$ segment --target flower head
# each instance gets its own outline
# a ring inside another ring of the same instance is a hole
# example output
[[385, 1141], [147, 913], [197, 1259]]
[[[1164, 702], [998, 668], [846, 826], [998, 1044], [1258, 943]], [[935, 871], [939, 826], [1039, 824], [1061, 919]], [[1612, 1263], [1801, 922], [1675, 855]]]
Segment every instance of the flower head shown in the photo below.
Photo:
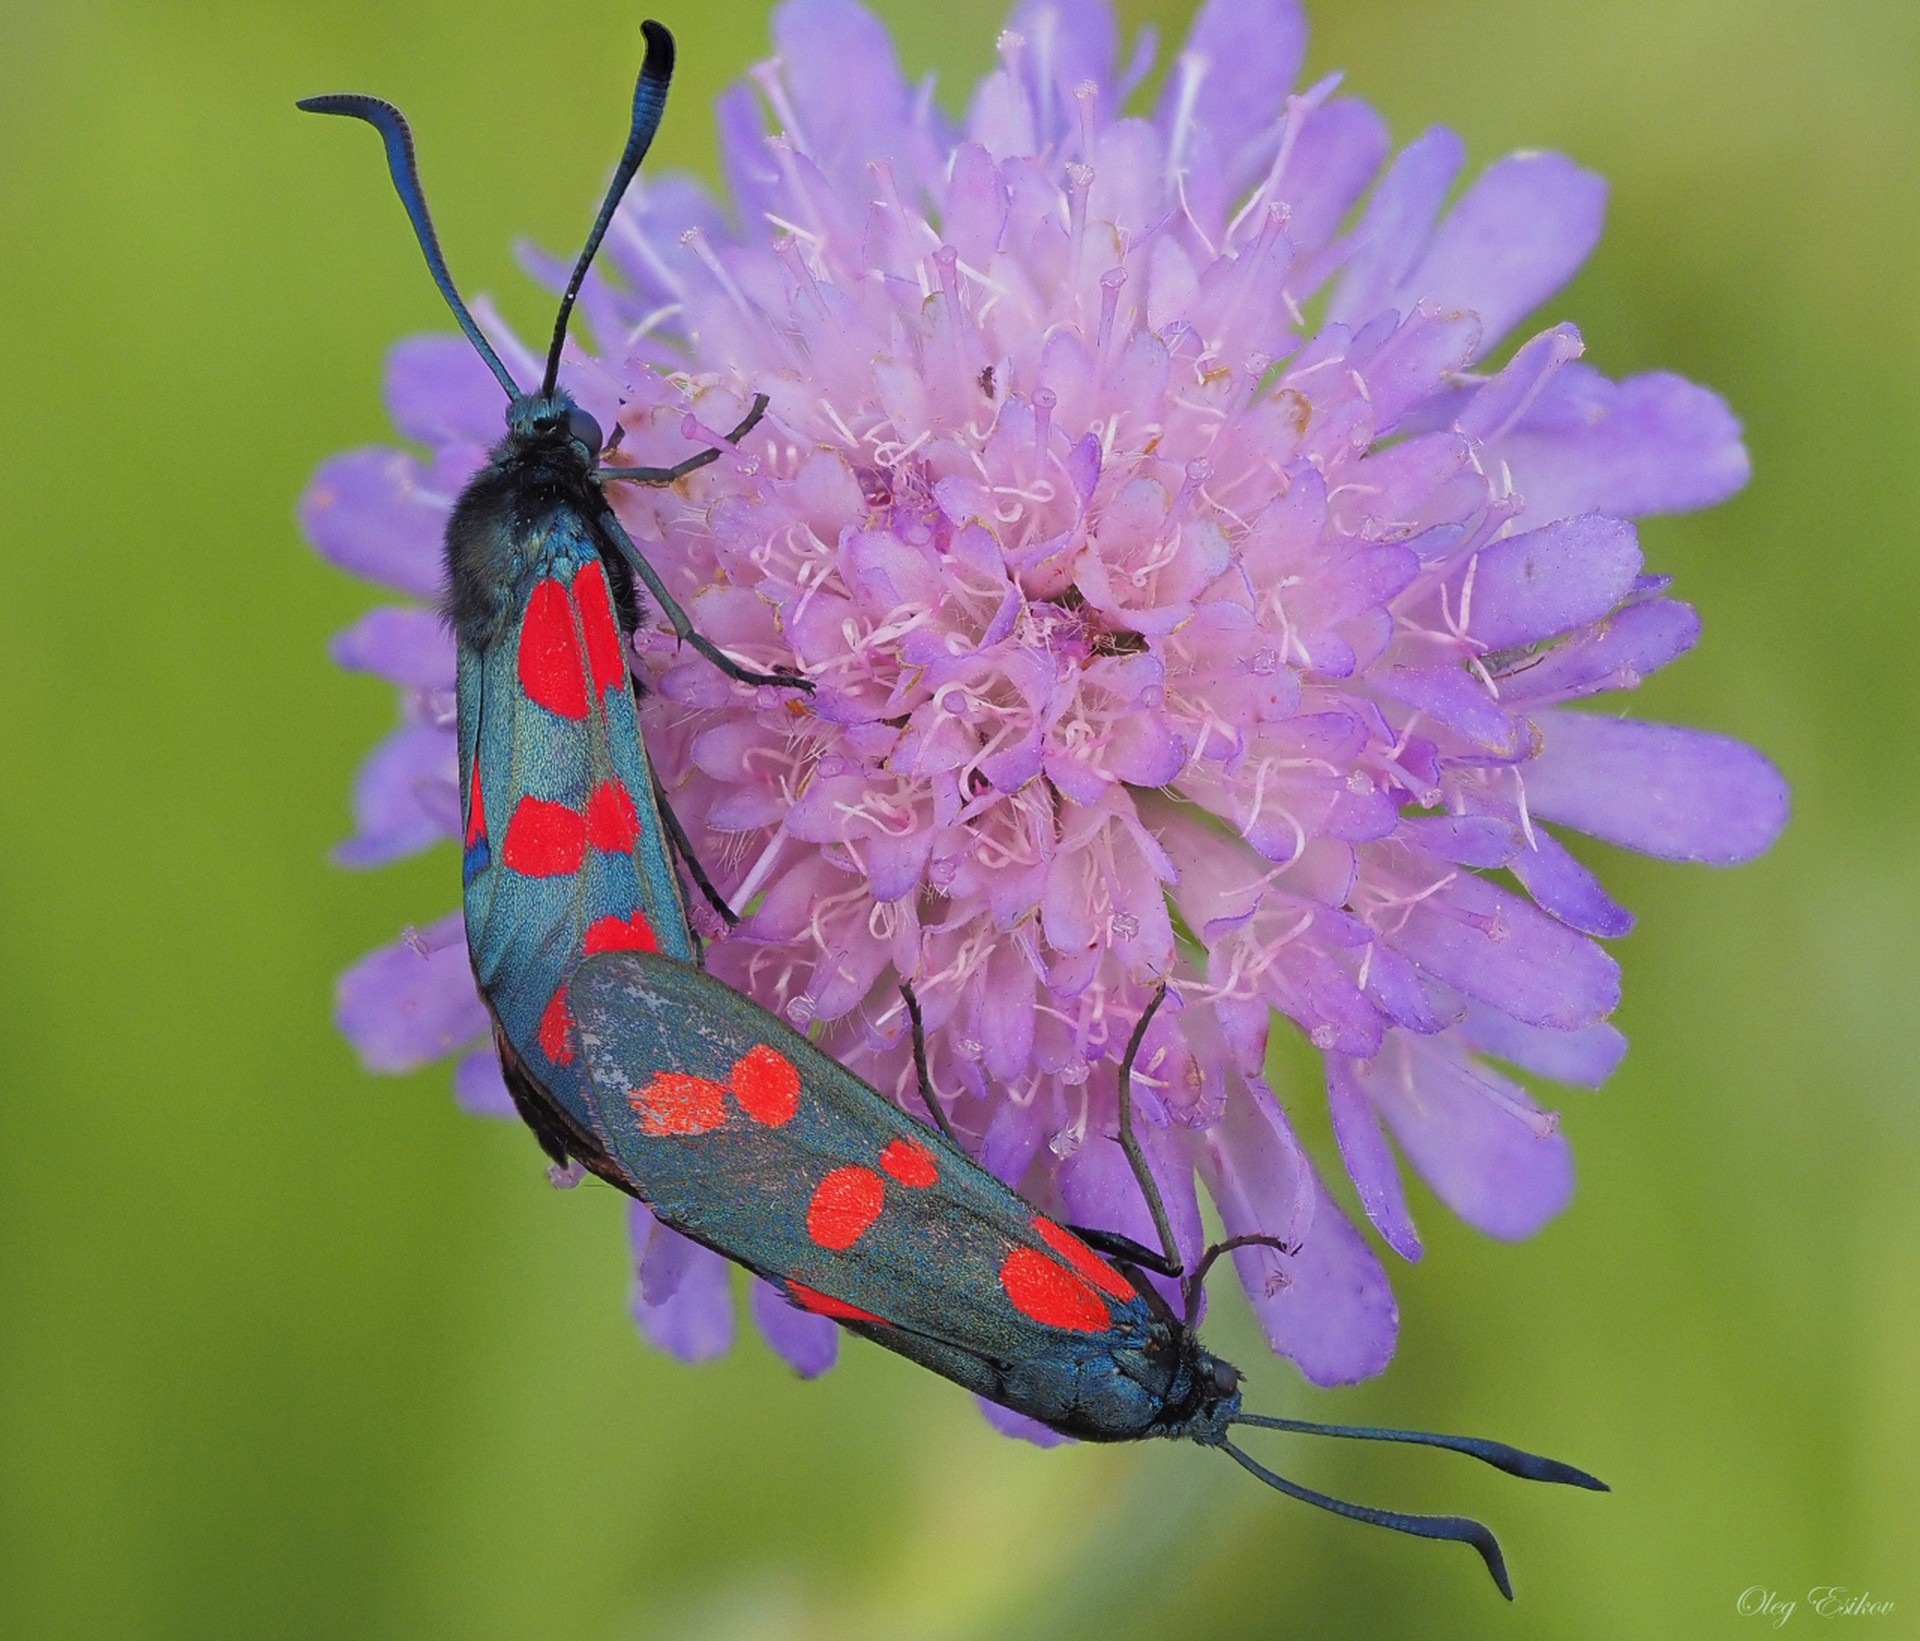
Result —
[[[1717, 503], [1747, 477], [1738, 427], [1716, 395], [1665, 374], [1612, 382], [1585, 365], [1569, 324], [1512, 344], [1514, 326], [1559, 291], [1599, 238], [1603, 184], [1559, 155], [1517, 155], [1482, 172], [1450, 205], [1462, 144], [1436, 129], [1392, 157], [1381, 118], [1327, 82], [1297, 91], [1305, 24], [1291, 0], [1209, 0], [1150, 113], [1130, 117], [1113, 19], [1099, 0], [1026, 0], [958, 128], [904, 80], [886, 32], [852, 0], [787, 0], [774, 19], [778, 55], [719, 105], [733, 218], [685, 178], [642, 178], [581, 301], [600, 349], [569, 354], [567, 383], [634, 461], [674, 462], [765, 392], [770, 412], [740, 447], [671, 491], [615, 485], [620, 517], [709, 638], [748, 661], [803, 670], [814, 694], [744, 690], [652, 629], [636, 640], [648, 744], [669, 797], [721, 892], [750, 915], [708, 953], [712, 969], [917, 1110], [898, 985], [911, 979], [926, 1009], [934, 1083], [981, 1161], [1048, 1208], [1152, 1242], [1152, 1223], [1113, 1137], [1118, 1057], [1162, 978], [1173, 988], [1138, 1062], [1142, 1138], [1187, 1258], [1201, 1251], [1203, 1189], [1230, 1233], [1267, 1232], [1299, 1248], [1234, 1255], [1271, 1344], [1322, 1384], [1378, 1372], [1391, 1353], [1397, 1313], [1380, 1261], [1322, 1184], [1262, 1072], [1275, 1011], [1321, 1050], [1334, 1135], [1367, 1219], [1399, 1255], [1420, 1256], [1391, 1140], [1452, 1210], [1494, 1237], [1530, 1235], [1570, 1196], [1569, 1148], [1524, 1078], [1597, 1086], [1620, 1060], [1618, 967], [1597, 942], [1631, 925], [1555, 827], [1665, 857], [1729, 864], [1763, 851], [1785, 820], [1785, 787], [1760, 755], [1724, 737], [1577, 710], [1691, 648], [1699, 623], [1643, 566], [1632, 518]], [[431, 453], [354, 452], [322, 468], [303, 515], [323, 552], [418, 596], [434, 594], [445, 511], [498, 429], [498, 391], [461, 342], [429, 339], [396, 349], [388, 388], [397, 426]], [[385, 861], [456, 832], [450, 641], [428, 612], [379, 609], [340, 639], [336, 657], [402, 685], [405, 722], [362, 771], [349, 862]], [[454, 923], [369, 959], [342, 981], [341, 1024], [378, 1069], [463, 1050], [462, 1098], [500, 1104]], [[642, 1223], [642, 1323], [684, 1355], [724, 1349], [733, 1326], [717, 1259]], [[784, 1353], [811, 1372], [831, 1357], [831, 1338], [755, 1296]]]

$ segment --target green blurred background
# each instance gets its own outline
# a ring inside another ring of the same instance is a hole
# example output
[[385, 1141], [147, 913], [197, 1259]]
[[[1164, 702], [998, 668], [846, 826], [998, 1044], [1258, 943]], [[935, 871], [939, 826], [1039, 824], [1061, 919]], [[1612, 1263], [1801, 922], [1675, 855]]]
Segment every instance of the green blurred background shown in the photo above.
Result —
[[[377, 394], [384, 347], [446, 323], [367, 140], [295, 116], [295, 96], [350, 87], [395, 97], [422, 131], [428, 183], [456, 271], [535, 334], [551, 309], [511, 263], [513, 237], [572, 248], [619, 141], [641, 14], [615, 5], [11, 1], [0, 21], [0, 329], [5, 643], [0, 645], [0, 1632], [8, 1636], [915, 1637], [1687, 1636], [1743, 1631], [1741, 1591], [1843, 1584], [1898, 1604], [1848, 1634], [1920, 1635], [1919, 1192], [1915, 639], [1920, 501], [1920, 11], [1907, 0], [1329, 0], [1313, 8], [1312, 74], [1341, 66], [1404, 138], [1446, 120], [1483, 163], [1516, 146], [1561, 147], [1612, 179], [1611, 227], [1588, 272], [1556, 303], [1610, 374], [1667, 366], [1723, 390], [1747, 422], [1757, 479], [1731, 506], [1645, 527], [1649, 556], [1705, 614], [1706, 641], [1636, 709], [1746, 736], [1795, 782], [1796, 819], [1769, 859], [1725, 874], [1605, 855], [1605, 877], [1643, 921], [1622, 947], [1631, 1056], [1604, 1094], [1561, 1096], [1583, 1175], [1572, 1211], [1525, 1246], [1484, 1242], [1417, 1194], [1428, 1260], [1396, 1272], [1405, 1330], [1390, 1374], [1356, 1391], [1315, 1395], [1255, 1345], [1243, 1307], [1221, 1303], [1213, 1340], [1254, 1369], [1257, 1407], [1497, 1434], [1593, 1467], [1614, 1497], [1532, 1489], [1443, 1456], [1294, 1444], [1282, 1467], [1308, 1483], [1402, 1508], [1477, 1512], [1503, 1533], [1521, 1593], [1508, 1610], [1468, 1554], [1360, 1529], [1274, 1497], [1197, 1448], [1038, 1451], [992, 1437], [961, 1393], [867, 1345], [802, 1385], [750, 1337], [721, 1365], [691, 1370], [644, 1351], [629, 1332], [619, 1202], [607, 1189], [554, 1194], [525, 1133], [457, 1114], [443, 1069], [400, 1081], [365, 1076], [328, 1022], [333, 976], [358, 953], [454, 903], [449, 852], [362, 877], [329, 867], [353, 767], [393, 717], [389, 690], [330, 669], [325, 639], [376, 596], [318, 561], [295, 535], [292, 502], [322, 455], [388, 436]], [[759, 0], [707, 0], [672, 12], [683, 68], [656, 162], [711, 171], [713, 92], [770, 48]], [[950, 102], [990, 63], [997, 5], [890, 3], [908, 70], [939, 69]], [[1320, 1145], [1323, 1104], [1294, 1057], [1288, 1098]], [[1187, 5], [1155, 13], [1177, 39]]]

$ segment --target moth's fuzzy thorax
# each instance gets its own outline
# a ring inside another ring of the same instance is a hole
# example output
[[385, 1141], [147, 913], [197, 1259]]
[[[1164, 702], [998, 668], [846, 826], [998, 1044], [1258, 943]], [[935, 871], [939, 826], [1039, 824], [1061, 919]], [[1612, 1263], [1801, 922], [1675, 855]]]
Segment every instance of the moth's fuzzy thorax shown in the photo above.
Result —
[[566, 535], [577, 548], [588, 537], [598, 548], [597, 518], [606, 506], [594, 469], [598, 456], [572, 429], [577, 407], [565, 393], [520, 397], [509, 406], [508, 432], [457, 498], [446, 528], [446, 617], [461, 644], [483, 653], [499, 640], [540, 566], [549, 559], [557, 535]]

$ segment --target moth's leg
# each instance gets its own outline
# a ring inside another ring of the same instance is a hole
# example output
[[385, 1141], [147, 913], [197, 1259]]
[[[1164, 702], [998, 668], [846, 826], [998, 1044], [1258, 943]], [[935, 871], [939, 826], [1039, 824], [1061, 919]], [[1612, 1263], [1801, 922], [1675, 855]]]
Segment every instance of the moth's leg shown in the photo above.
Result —
[[1299, 1247], [1276, 1236], [1258, 1233], [1250, 1233], [1230, 1237], [1208, 1247], [1183, 1285], [1186, 1297], [1185, 1325], [1190, 1329], [1197, 1323], [1200, 1299], [1206, 1277], [1212, 1265], [1221, 1255], [1245, 1246], [1264, 1246], [1291, 1256], [1299, 1253]]
[[1131, 1075], [1149, 1025], [1165, 997], [1167, 988], [1163, 980], [1135, 1026], [1120, 1067], [1118, 1082], [1118, 1111], [1119, 1141], [1151, 1214], [1163, 1250], [1162, 1263], [1151, 1267], [1172, 1278], [1181, 1275], [1183, 1268], [1174, 1234], [1160, 1192], [1133, 1127]]
[[915, 1066], [920, 1095], [943, 1136], [958, 1149], [965, 1151], [947, 1115], [934, 1094], [926, 1052], [923, 1018], [919, 1002], [910, 982], [902, 980], [900, 989], [910, 1019]]
[[1068, 1229], [1095, 1250], [1112, 1258], [1150, 1270], [1162, 1276], [1179, 1278], [1183, 1268], [1177, 1263], [1169, 1264], [1162, 1254], [1153, 1252], [1124, 1234], [1069, 1224]]
[[[604, 509], [599, 522], [624, 557], [642, 579], [680, 642], [690, 645], [726, 675], [746, 684], [791, 687], [811, 694], [813, 683], [784, 668], [765, 674], [740, 666], [694, 630], [689, 618], [627, 535], [610, 508]], [[671, 467], [599, 468], [596, 475], [601, 480], [624, 480], [663, 488], [719, 459], [721, 451], [711, 447]], [[726, 443], [735, 444], [760, 421], [769, 403], [766, 395], [758, 394], [746, 417], [726, 436]]]
[[597, 521], [604, 534], [647, 587], [661, 613], [666, 616], [678, 640], [694, 649], [727, 676], [748, 685], [786, 687], [812, 693], [812, 682], [785, 668], [768, 673], [751, 670], [732, 660], [693, 628], [691, 621], [648, 562], [628, 536], [610, 507], [603, 508]]
[[670, 848], [686, 870], [703, 897], [729, 928], [738, 927], [740, 917], [719, 893], [708, 877], [655, 772], [650, 770], [656, 806], [665, 827]]
[[[717, 448], [709, 448], [671, 467], [597, 468], [596, 476], [601, 480], [624, 480], [663, 488], [717, 460], [721, 453]], [[746, 417], [724, 437], [726, 444], [735, 445], [760, 422], [768, 406], [768, 395], [758, 393]], [[605, 448], [610, 451], [617, 446], [624, 434], [624, 425], [616, 425], [615, 434]]]

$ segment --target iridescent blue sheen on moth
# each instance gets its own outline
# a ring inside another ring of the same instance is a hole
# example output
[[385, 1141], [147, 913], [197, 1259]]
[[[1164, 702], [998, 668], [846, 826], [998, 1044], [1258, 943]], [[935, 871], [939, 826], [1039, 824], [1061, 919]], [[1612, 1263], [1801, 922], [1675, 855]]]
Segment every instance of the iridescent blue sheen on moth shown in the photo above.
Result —
[[[1114, 1291], [1100, 1296], [1109, 1322], [1098, 1332], [1044, 1326], [1010, 1304], [999, 1275], [1013, 1248], [1055, 1257], [1035, 1232], [1038, 1211], [942, 1135], [910, 1117], [769, 1012], [702, 971], [643, 952], [590, 958], [576, 973], [572, 992], [579, 1037], [593, 1081], [594, 1113], [622, 1187], [646, 1200], [658, 1218], [753, 1270], [784, 1291], [823, 1294], [879, 1320], [844, 1319], [848, 1327], [974, 1391], [1082, 1440], [1118, 1441], [1161, 1435], [1218, 1441], [1239, 1405], [1239, 1372], [1205, 1352], [1192, 1334], [1154, 1314], [1148, 1287], [1114, 1275]], [[770, 1126], [730, 1099], [724, 1124], [694, 1135], [649, 1133], [636, 1095], [664, 1072], [728, 1087], [740, 1062], [756, 1049], [769, 1049], [798, 1072], [798, 1098], [791, 1120]], [[818, 1182], [839, 1168], [885, 1172], [878, 1159], [898, 1140], [931, 1152], [938, 1179], [923, 1188], [889, 1183], [873, 1227], [840, 1253], [809, 1235], [807, 1206]]]
[[[642, 915], [657, 949], [684, 962], [699, 958], [661, 823], [624, 662], [618, 680], [602, 686], [583, 663], [590, 710], [580, 721], [558, 716], [531, 698], [515, 673], [531, 596], [544, 581], [568, 589], [621, 563], [592, 530], [586, 453], [572, 438], [515, 432], [459, 499], [447, 533], [449, 600], [457, 640], [458, 730], [463, 814], [472, 830], [476, 770], [485, 823], [467, 858], [481, 863], [467, 879], [463, 901], [469, 948], [478, 984], [496, 1023], [516, 1100], [544, 1140], [546, 1125], [529, 1109], [521, 1078], [536, 1080], [582, 1137], [592, 1131], [582, 1067], [561, 1038], [541, 1042], [542, 1021], [583, 950], [587, 931], [604, 919]], [[521, 798], [529, 797], [584, 815], [594, 792], [610, 782], [632, 800], [639, 822], [630, 853], [585, 848], [579, 868], [563, 875], [529, 875], [511, 867], [505, 841]], [[499, 595], [496, 613], [473, 608], [476, 591]], [[564, 431], [566, 396], [556, 395], [551, 411]], [[615, 607], [631, 598], [623, 575], [614, 589]]]

